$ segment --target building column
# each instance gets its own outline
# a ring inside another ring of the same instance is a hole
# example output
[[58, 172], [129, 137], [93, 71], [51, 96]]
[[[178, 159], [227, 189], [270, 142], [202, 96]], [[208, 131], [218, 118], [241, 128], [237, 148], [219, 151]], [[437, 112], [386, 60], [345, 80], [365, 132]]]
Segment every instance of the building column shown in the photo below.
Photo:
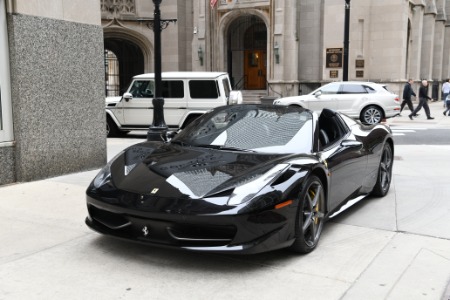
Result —
[[410, 38], [411, 42], [410, 51], [409, 74], [409, 78], [416, 80], [420, 79], [420, 71], [422, 51], [422, 37], [424, 17], [424, 13], [425, 7], [421, 4], [413, 6], [411, 14], [411, 34]]
[[422, 41], [421, 45], [422, 45], [421, 61], [420, 70], [420, 79], [432, 79], [433, 61], [434, 48], [435, 40], [435, 32], [436, 18], [437, 12], [434, 0], [427, 0], [426, 3], [423, 22]]
[[446, 17], [444, 32], [444, 45], [442, 74], [442, 79], [446, 79], [450, 78], [450, 0], [445, 0], [444, 5], [444, 9]]
[[444, 49], [445, 35], [445, 25], [446, 17], [444, 8], [444, 0], [437, 0], [436, 4], [437, 10], [435, 29], [434, 47], [433, 56], [433, 62], [432, 79], [435, 81], [442, 81], [443, 77], [442, 78], [443, 62]]

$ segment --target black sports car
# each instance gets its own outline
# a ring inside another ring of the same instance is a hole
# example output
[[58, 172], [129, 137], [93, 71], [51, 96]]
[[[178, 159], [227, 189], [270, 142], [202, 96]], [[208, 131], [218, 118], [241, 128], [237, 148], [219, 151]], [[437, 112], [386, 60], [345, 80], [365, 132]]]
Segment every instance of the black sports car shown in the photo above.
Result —
[[325, 109], [319, 114], [302, 108], [256, 105], [236, 105], [217, 108], [207, 113], [170, 139], [168, 134], [159, 142], [143, 142], [130, 147], [120, 153], [103, 168], [87, 189], [88, 226], [100, 233], [148, 244], [202, 251], [237, 253], [256, 253], [287, 247], [297, 252], [308, 253], [317, 246], [324, 222], [344, 208], [368, 195], [383, 196], [387, 194], [391, 181], [394, 147], [390, 129], [383, 125], [366, 126], [334, 111]]

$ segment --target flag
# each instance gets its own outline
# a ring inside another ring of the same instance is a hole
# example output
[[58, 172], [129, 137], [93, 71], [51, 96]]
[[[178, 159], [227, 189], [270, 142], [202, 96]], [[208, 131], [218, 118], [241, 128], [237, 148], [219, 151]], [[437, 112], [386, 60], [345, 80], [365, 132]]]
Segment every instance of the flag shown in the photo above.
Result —
[[218, 0], [210, 0], [210, 4], [212, 9], [213, 9], [215, 5], [216, 5]]

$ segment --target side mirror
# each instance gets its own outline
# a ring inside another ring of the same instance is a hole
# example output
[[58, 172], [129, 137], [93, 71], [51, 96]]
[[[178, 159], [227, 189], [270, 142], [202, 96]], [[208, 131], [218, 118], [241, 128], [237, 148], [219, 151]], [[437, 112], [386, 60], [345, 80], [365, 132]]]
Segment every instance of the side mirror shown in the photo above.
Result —
[[320, 91], [316, 91], [318, 92], [314, 93], [314, 96], [317, 97], [321, 96], [322, 94], [322, 92]]
[[341, 142], [340, 146], [347, 149], [350, 148], [352, 148], [361, 149], [363, 145], [362, 142], [354, 140], [345, 140]]
[[124, 93], [123, 95], [123, 99], [128, 102], [130, 100], [134, 97], [133, 96], [131, 93]]

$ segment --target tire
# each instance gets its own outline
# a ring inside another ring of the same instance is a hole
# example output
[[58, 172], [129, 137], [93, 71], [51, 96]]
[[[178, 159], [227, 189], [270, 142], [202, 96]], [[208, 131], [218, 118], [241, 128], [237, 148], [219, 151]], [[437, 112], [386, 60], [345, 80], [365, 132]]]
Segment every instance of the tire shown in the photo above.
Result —
[[392, 178], [393, 156], [393, 152], [390, 144], [386, 143], [383, 149], [380, 162], [376, 183], [373, 190], [372, 189], [371, 195], [378, 197], [384, 197], [388, 193], [390, 186]]
[[300, 193], [299, 203], [295, 226], [296, 239], [289, 249], [295, 252], [305, 254], [314, 250], [318, 243], [322, 232], [325, 214], [325, 207], [326, 203], [325, 198], [325, 191], [321, 181], [317, 176], [312, 176], [306, 180], [304, 187]]
[[384, 114], [382, 109], [376, 106], [368, 106], [362, 110], [360, 117], [361, 122], [371, 125], [380, 123], [384, 117]]
[[108, 116], [107, 115], [106, 122], [106, 129], [107, 137], [116, 137], [120, 135], [120, 133], [117, 126], [112, 119]]

